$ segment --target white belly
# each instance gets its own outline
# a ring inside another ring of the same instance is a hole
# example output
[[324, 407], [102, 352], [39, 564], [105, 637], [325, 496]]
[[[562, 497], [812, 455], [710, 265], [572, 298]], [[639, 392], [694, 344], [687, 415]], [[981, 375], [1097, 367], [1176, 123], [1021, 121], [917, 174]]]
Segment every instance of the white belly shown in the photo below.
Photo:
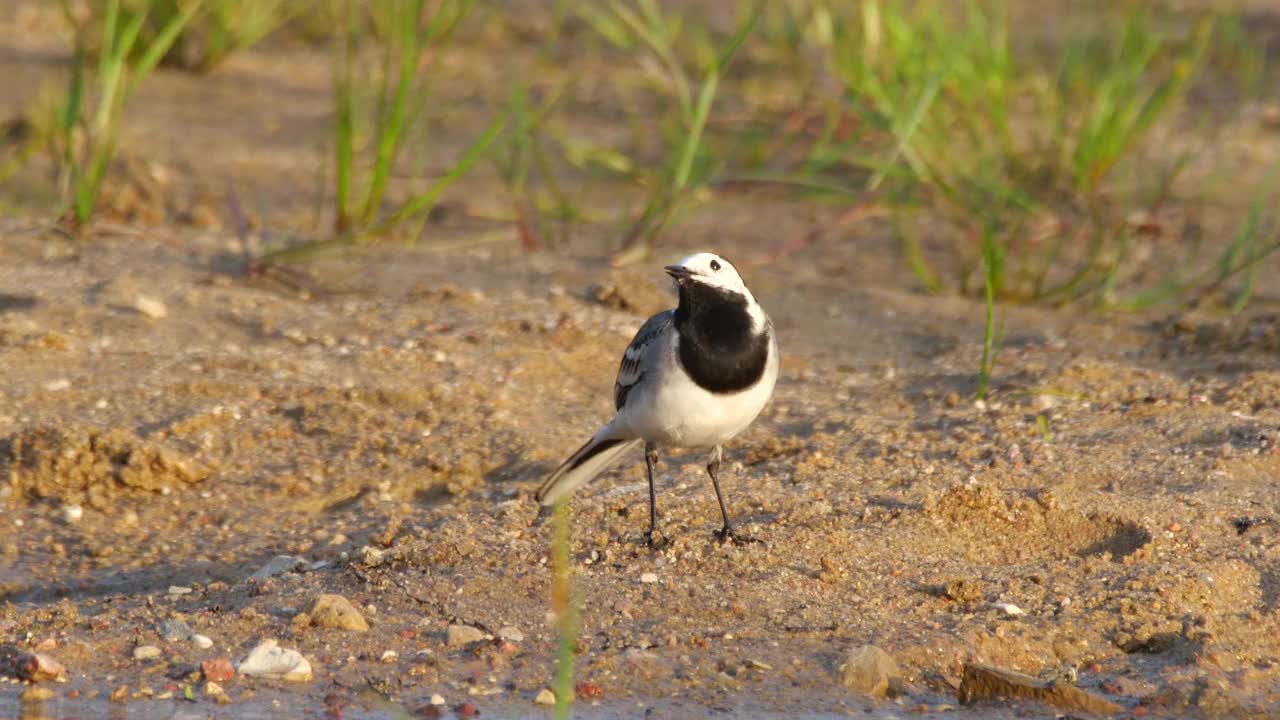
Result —
[[[682, 372], [674, 371], [662, 378], [655, 378], [633, 405], [630, 401], [614, 425], [623, 426], [634, 436], [659, 445], [692, 448], [708, 447], [723, 444], [747, 428], [761, 412], [771, 397], [778, 373], [777, 352], [772, 351], [763, 376], [755, 385], [737, 393], [717, 394], [701, 388]], [[665, 366], [674, 369], [677, 365], [673, 356], [672, 363]], [[674, 356], [674, 344], [669, 350]]]

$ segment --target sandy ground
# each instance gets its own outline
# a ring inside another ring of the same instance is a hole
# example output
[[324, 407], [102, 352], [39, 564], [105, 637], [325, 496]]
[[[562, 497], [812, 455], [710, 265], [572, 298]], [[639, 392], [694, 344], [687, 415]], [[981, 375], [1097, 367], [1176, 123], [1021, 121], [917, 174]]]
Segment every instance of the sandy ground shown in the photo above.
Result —
[[[983, 312], [977, 302], [915, 293], [886, 228], [874, 218], [779, 259], [778, 244], [840, 213], [768, 191], [726, 193], [672, 232], [651, 262], [615, 271], [602, 260], [609, 230], [585, 226], [564, 252], [523, 252], [514, 240], [446, 252], [390, 246], [308, 264], [305, 277], [245, 272], [245, 247], [229, 230], [219, 198], [225, 176], [248, 175], [247, 205], [288, 217], [311, 200], [279, 199], [316, 156], [289, 128], [323, 126], [324, 59], [267, 56], [253, 77], [298, 98], [260, 120], [262, 133], [233, 153], [210, 153], [235, 107], [188, 118], [191, 145], [156, 137], [157, 155], [180, 177], [164, 195], [187, 222], [110, 224], [88, 240], [66, 240], [35, 216], [0, 221], [0, 653], [41, 651], [66, 666], [70, 678], [40, 704], [19, 701], [29, 686], [0, 683], [0, 717], [380, 717], [427, 716], [434, 694], [460, 715], [469, 702], [487, 717], [545, 716], [533, 698], [553, 681], [557, 636], [550, 618], [549, 527], [539, 522], [532, 493], [545, 473], [607, 419], [618, 356], [643, 319], [672, 301], [660, 266], [698, 248], [733, 257], [776, 324], [785, 360], [774, 402], [729, 450], [725, 488], [742, 530], [762, 544], [718, 545], [716, 504], [697, 453], [665, 457], [658, 500], [670, 546], [659, 553], [645, 547], [646, 495], [639, 456], [581, 492], [572, 509], [574, 584], [582, 600], [578, 711], [586, 717], [913, 716], [960, 718], [1055, 716], [1046, 707], [1001, 703], [961, 708], [955, 696], [965, 662], [984, 662], [1046, 678], [1076, 673], [1076, 683], [1139, 716], [1276, 717], [1280, 708], [1280, 298], [1268, 280], [1246, 314], [1091, 315], [1078, 310], [1009, 308], [991, 398], [973, 402]], [[240, 659], [266, 638], [305, 655], [314, 677], [304, 684], [234, 677], [219, 700], [206, 694], [201, 662]], [[178, 132], [162, 119], [200, 93], [227, 98], [251, 76], [252, 56], [205, 81], [159, 75], [150, 112], [129, 133]], [[840, 667], [850, 649], [869, 643], [889, 652], [903, 671], [894, 699], [867, 699], [842, 687]], [[473, 245], [480, 208], [502, 200], [481, 174], [461, 218], [444, 219], [434, 237]], [[370, 629], [324, 628], [311, 607], [322, 592], [345, 596]], [[12, 43], [4, 62], [34, 77], [57, 69], [32, 44]], [[280, 554], [302, 558], [284, 570], [252, 577]], [[205, 648], [173, 629], [175, 619], [210, 641]]]

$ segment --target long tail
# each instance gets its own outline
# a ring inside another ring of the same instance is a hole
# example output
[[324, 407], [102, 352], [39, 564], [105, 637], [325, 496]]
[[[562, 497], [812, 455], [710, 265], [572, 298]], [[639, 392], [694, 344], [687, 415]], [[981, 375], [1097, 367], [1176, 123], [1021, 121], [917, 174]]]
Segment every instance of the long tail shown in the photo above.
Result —
[[538, 490], [535, 497], [544, 505], [553, 505], [572, 493], [578, 488], [613, 466], [626, 451], [641, 444], [640, 439], [626, 439], [609, 436], [610, 428], [606, 426], [558, 467], [544, 482]]

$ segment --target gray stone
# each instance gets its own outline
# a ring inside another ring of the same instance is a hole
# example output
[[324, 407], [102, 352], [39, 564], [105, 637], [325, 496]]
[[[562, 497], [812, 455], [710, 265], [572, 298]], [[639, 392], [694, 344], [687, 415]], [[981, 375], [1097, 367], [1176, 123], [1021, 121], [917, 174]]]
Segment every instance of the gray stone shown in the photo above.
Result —
[[513, 626], [504, 626], [497, 631], [497, 637], [510, 642], [516, 643], [523, 642], [525, 638], [522, 632], [517, 628]]
[[277, 555], [269, 561], [251, 576], [250, 579], [258, 582], [262, 582], [268, 579], [294, 570], [308, 562], [303, 558], [287, 555]]
[[848, 689], [872, 697], [882, 697], [888, 694], [893, 683], [901, 677], [896, 663], [890, 655], [878, 647], [870, 645], [865, 645], [853, 649], [848, 656], [846, 662], [842, 667], [842, 683]]
[[193, 630], [185, 621], [174, 618], [162, 621], [159, 628], [159, 633], [164, 640], [168, 642], [178, 642], [190, 639], [194, 634]]

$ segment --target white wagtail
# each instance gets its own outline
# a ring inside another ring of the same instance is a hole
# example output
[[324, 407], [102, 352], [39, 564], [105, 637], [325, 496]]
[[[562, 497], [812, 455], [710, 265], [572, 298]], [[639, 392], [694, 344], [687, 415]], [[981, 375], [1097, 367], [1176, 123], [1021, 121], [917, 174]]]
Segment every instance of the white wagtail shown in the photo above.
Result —
[[535, 495], [543, 505], [554, 505], [616, 463], [626, 450], [643, 443], [649, 484], [650, 526], [645, 538], [655, 547], [656, 515], [654, 476], [659, 447], [711, 448], [706, 469], [713, 483], [724, 526], [716, 535], [722, 540], [735, 539], [717, 477], [722, 455], [721, 446], [753, 423], [772, 395], [779, 368], [779, 354], [771, 322], [730, 262], [715, 254], [705, 252], [692, 255], [664, 269], [674, 280], [679, 299], [678, 307], [655, 315], [643, 324], [624, 352], [614, 389], [616, 416], [551, 474]]

